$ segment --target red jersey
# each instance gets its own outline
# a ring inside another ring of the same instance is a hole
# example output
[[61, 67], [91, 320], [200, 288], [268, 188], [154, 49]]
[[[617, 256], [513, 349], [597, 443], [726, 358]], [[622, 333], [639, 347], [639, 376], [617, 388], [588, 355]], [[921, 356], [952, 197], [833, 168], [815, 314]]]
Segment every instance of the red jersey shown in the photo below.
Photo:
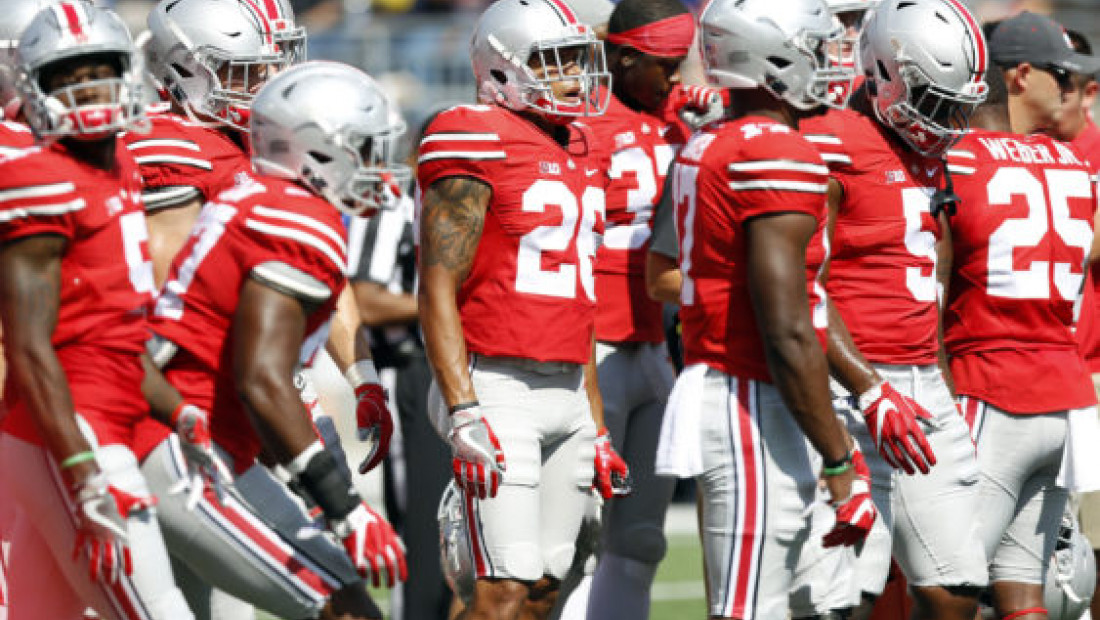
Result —
[[163, 110], [163, 106], [151, 106], [149, 116], [151, 131], [145, 134], [133, 133], [124, 134], [123, 138], [139, 166], [146, 188], [193, 187], [199, 190], [205, 199], [211, 199], [221, 191], [233, 186], [237, 173], [252, 171], [248, 155], [241, 147], [222, 131], [193, 122], [182, 116]]
[[18, 150], [34, 146], [35, 142], [34, 136], [30, 129], [25, 125], [10, 121], [0, 120], [0, 157], [9, 157], [15, 154]]
[[1040, 413], [1084, 407], [1097, 403], [1090, 377], [1078, 353], [1072, 331], [1074, 308], [1084, 277], [1082, 265], [1092, 243], [1096, 196], [1090, 173], [1071, 148], [1044, 135], [1020, 136], [1013, 133], [973, 130], [949, 154], [948, 165], [961, 203], [950, 222], [954, 254], [948, 304], [944, 317], [944, 339], [957, 392], [984, 400], [1006, 411], [1016, 413]]
[[[738, 120], [712, 123], [696, 133], [680, 153], [671, 173], [676, 225], [680, 235], [680, 268], [683, 275], [680, 312], [686, 364], [702, 363], [731, 375], [770, 382], [761, 336], [754, 315], [748, 285], [744, 223], [755, 217], [777, 213], [803, 213], [813, 216], [822, 227], [827, 214], [826, 199], [828, 170], [815, 148], [790, 127], [762, 117], [746, 117]], [[826, 325], [825, 298], [813, 271], [806, 272], [813, 323], [823, 344]], [[816, 234], [810, 243], [821, 243], [822, 236]]]
[[484, 355], [526, 358], [541, 361], [586, 362], [590, 356], [595, 310], [593, 264], [598, 234], [602, 233], [607, 160], [595, 150], [590, 128], [576, 122], [569, 126], [570, 140], [565, 148], [527, 119], [500, 106], [458, 106], [440, 114], [430, 125], [421, 144], [417, 184], [425, 190], [441, 178], [461, 176], [475, 178], [493, 190], [470, 273], [459, 290], [457, 300], [468, 351]]
[[844, 195], [838, 211], [831, 244], [832, 255], [826, 289], [860, 351], [873, 363], [919, 365], [937, 363], [938, 321], [935, 245], [941, 234], [938, 221], [930, 215], [930, 200], [942, 179], [942, 165], [908, 150], [874, 119], [850, 110], [833, 110], [825, 115], [805, 120], [801, 125], [802, 134], [817, 147], [835, 179], [842, 185]]
[[609, 342], [663, 342], [662, 305], [649, 298], [645, 285], [645, 264], [655, 206], [659, 199], [668, 169], [681, 143], [669, 143], [674, 127], [654, 115], [633, 110], [611, 95], [608, 109], [603, 115], [584, 120], [592, 128], [597, 144], [610, 151], [610, 179], [606, 192], [606, 227], [595, 265], [597, 310], [596, 317], [596, 339]]
[[[165, 375], [189, 402], [212, 412], [212, 431], [215, 441], [232, 455], [239, 472], [252, 465], [261, 445], [235, 388], [230, 334], [244, 284], [250, 276], [264, 274], [271, 263], [282, 263], [312, 277], [317, 294], [306, 324], [308, 346], [303, 346], [303, 361], [324, 341], [323, 335], [345, 282], [346, 256], [345, 232], [339, 212], [328, 203], [292, 182], [243, 174], [234, 187], [219, 194], [205, 205], [190, 238], [174, 262], [169, 279], [156, 303], [151, 325], [153, 332], [179, 346], [179, 350], [164, 369]], [[167, 435], [167, 428], [160, 426], [141, 437], [138, 456], [143, 457]]]
[[[137, 167], [119, 141], [114, 169], [102, 170], [73, 157], [62, 144], [24, 149], [0, 162], [0, 244], [35, 235], [59, 235], [67, 240], [61, 264], [58, 316], [51, 343], [66, 374], [75, 410], [91, 424], [101, 444], [121, 443], [131, 445], [133, 426], [148, 413], [140, 388], [143, 375], [140, 359], [148, 334], [145, 312], [154, 288]], [[9, 374], [4, 397], [10, 413], [5, 422], [5, 430], [27, 441], [41, 442], [27, 406]]]
[[[1091, 373], [1100, 373], [1100, 263], [1093, 263], [1090, 267], [1082, 301], [1080, 317], [1077, 330], [1078, 339], [1081, 350]], [[1090, 120], [1084, 129], [1071, 144], [1087, 160], [1087, 164], [1094, 175], [1100, 174], [1100, 129]]]

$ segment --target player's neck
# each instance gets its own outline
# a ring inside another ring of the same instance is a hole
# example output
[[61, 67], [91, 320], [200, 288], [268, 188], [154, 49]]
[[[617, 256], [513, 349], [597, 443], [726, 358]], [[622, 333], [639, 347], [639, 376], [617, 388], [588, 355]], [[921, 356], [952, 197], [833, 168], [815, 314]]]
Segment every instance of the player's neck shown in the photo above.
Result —
[[552, 122], [542, 114], [531, 111], [522, 111], [517, 114], [534, 125], [540, 130], [547, 134], [558, 143], [563, 146], [568, 145], [569, 135], [569, 131], [566, 125], [557, 124]]
[[771, 119], [793, 128], [797, 128], [797, 119], [789, 105], [786, 104], [769, 93], [762, 88], [737, 90], [736, 96], [732, 97], [731, 110], [731, 117], [736, 119], [751, 116], [759, 116]]
[[1008, 108], [1003, 105], [981, 105], [972, 115], [970, 121], [970, 126], [974, 128], [993, 131], [1008, 132], [1012, 132], [1012, 125], [1010, 121]]
[[74, 157], [96, 168], [109, 171], [115, 167], [116, 161], [116, 148], [117, 138], [113, 133], [110, 137], [96, 140], [78, 140], [70, 138], [64, 138], [59, 141]]

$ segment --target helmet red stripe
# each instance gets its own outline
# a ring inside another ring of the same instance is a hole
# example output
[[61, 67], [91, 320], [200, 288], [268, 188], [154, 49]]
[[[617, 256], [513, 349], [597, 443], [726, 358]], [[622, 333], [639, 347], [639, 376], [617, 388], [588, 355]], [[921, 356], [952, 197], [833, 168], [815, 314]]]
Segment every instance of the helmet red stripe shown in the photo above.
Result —
[[557, 10], [567, 25], [578, 23], [578, 19], [570, 7], [562, 0], [547, 0], [549, 4]]
[[967, 8], [960, 3], [959, 0], [946, 0], [965, 21], [972, 34], [972, 42], [975, 52], [975, 61], [976, 63], [974, 81], [979, 81], [987, 70], [988, 56], [986, 48], [986, 43], [983, 36], [981, 27]]
[[71, 34], [75, 37], [81, 37], [84, 33], [84, 29], [81, 21], [80, 14], [75, 6], [68, 2], [64, 2], [59, 5], [66, 19], [67, 25]]
[[261, 9], [253, 0], [242, 0], [243, 3], [250, 8], [260, 21], [264, 32], [265, 43], [273, 44], [273, 39], [272, 35], [273, 29], [270, 21], [266, 12]]
[[282, 18], [279, 5], [275, 0], [264, 0], [264, 4], [266, 9], [266, 13], [270, 19], [277, 21]]

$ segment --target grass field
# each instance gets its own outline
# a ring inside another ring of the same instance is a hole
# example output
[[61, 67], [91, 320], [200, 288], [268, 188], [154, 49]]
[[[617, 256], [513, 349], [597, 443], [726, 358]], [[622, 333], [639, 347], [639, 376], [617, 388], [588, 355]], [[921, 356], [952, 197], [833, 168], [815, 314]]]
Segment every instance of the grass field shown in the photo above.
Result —
[[[705, 595], [702, 577], [701, 550], [698, 539], [694, 533], [677, 533], [669, 535], [669, 544], [668, 553], [658, 572], [652, 595], [651, 620], [693, 620], [705, 618]], [[372, 590], [372, 595], [388, 616], [388, 593], [384, 590]], [[256, 617], [260, 620], [279, 620], [271, 616], [261, 613]]]

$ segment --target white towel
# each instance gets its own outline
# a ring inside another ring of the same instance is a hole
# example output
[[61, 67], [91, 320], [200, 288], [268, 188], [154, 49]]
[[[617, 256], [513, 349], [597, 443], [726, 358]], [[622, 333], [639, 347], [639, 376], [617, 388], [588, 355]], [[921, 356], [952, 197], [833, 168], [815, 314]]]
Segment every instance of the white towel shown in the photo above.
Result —
[[1094, 405], [1086, 408], [1070, 410], [1067, 415], [1067, 433], [1062, 462], [1056, 481], [1057, 485], [1076, 492], [1087, 492], [1100, 490], [1100, 450], [1096, 450], [1100, 443], [1100, 418]]
[[703, 472], [702, 451], [700, 439], [700, 430], [703, 405], [704, 384], [707, 368], [704, 364], [695, 364], [684, 369], [677, 379], [668, 399], [661, 430], [656, 459], [656, 473], [664, 476], [693, 477]]

